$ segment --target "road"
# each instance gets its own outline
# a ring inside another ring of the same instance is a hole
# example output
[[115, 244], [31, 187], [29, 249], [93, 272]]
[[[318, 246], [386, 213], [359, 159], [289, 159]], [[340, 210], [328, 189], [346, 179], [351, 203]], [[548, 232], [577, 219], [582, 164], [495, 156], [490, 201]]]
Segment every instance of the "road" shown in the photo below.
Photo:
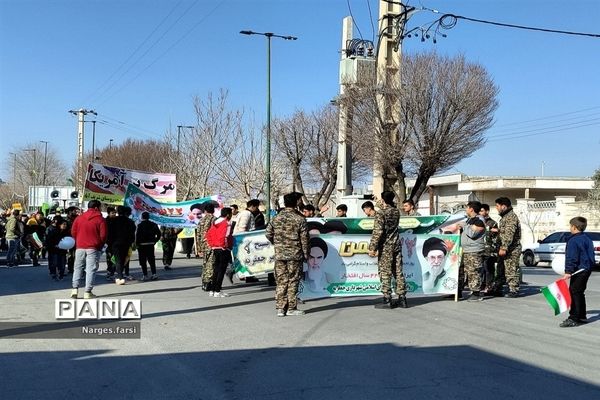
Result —
[[[538, 290], [558, 277], [548, 268], [524, 268], [524, 296], [517, 299], [494, 298], [479, 302], [457, 302], [437, 297], [409, 298], [409, 309], [379, 310], [372, 308], [376, 298], [342, 298], [311, 301], [304, 305], [306, 316], [276, 318], [273, 299], [274, 289], [264, 282], [227, 284], [224, 290], [232, 295], [224, 299], [211, 298], [201, 291], [197, 260], [176, 259], [173, 272], [161, 271], [160, 280], [151, 282], [131, 282], [123, 286], [108, 283], [100, 272], [95, 291], [100, 297], [141, 299], [143, 311], [140, 339], [0, 339], [0, 399], [15, 399], [172, 399], [373, 399], [397, 397], [408, 399], [558, 399], [571, 398], [600, 399], [600, 273], [593, 274], [587, 290], [589, 325], [566, 329], [557, 327], [564, 315], [555, 317]], [[52, 282], [45, 267], [0, 268], [0, 322], [54, 322], [54, 299], [68, 298], [70, 281]], [[132, 262], [132, 273], [140, 274], [137, 262]]]

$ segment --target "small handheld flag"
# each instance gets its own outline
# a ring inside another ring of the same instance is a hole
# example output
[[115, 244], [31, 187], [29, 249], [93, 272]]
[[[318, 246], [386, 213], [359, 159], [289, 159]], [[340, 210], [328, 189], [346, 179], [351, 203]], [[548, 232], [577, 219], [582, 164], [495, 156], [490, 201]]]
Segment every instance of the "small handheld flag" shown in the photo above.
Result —
[[568, 310], [571, 304], [571, 298], [569, 290], [569, 286], [565, 280], [561, 278], [553, 283], [541, 289], [542, 293], [552, 308], [554, 309], [555, 315], [562, 313]]

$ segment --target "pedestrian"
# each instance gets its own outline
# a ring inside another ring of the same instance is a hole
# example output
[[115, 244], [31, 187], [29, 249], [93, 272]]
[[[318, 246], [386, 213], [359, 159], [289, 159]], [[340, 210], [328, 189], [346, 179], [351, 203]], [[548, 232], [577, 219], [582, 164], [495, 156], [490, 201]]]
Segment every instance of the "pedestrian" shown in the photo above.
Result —
[[[495, 200], [496, 205], [496, 209], [501, 217], [499, 225], [499, 245], [498, 256], [504, 263], [504, 274], [508, 288], [508, 292], [504, 296], [508, 298], [515, 298], [519, 296], [520, 274], [520, 268], [519, 264], [521, 253], [521, 227], [520, 222], [512, 207], [510, 199], [506, 197], [500, 197]], [[494, 290], [502, 291], [502, 276], [498, 273], [495, 278], [494, 286]]]
[[234, 234], [255, 230], [255, 219], [254, 214], [258, 209], [261, 202], [257, 199], [252, 199], [247, 202], [246, 206], [246, 210], [240, 212], [236, 223], [234, 229]]
[[490, 208], [488, 204], [483, 203], [479, 214], [484, 218], [484, 222], [486, 227], [485, 244], [483, 255], [481, 280], [482, 280], [481, 290], [487, 295], [496, 295], [493, 291], [493, 282], [495, 277], [498, 247], [498, 225], [496, 221], [489, 216]]
[[[66, 212], [68, 217], [66, 218], [68, 227], [69, 236], [73, 236], [71, 232], [71, 229], [77, 217], [79, 216], [80, 212], [79, 207], [72, 206], [67, 208]], [[68, 273], [72, 274], [74, 270], [74, 265], [76, 248], [74, 247], [67, 252], [67, 267]]]
[[[407, 308], [405, 281], [402, 269], [402, 258], [399, 233], [399, 226], [400, 212], [393, 201], [395, 196], [392, 191], [385, 191], [380, 194], [383, 201], [383, 208], [375, 214], [375, 218], [372, 236], [368, 248], [370, 257], [378, 256], [378, 271], [383, 297], [382, 302], [375, 305], [375, 308], [394, 308], [398, 306], [403, 308]], [[391, 282], [393, 276], [396, 281], [396, 293], [398, 298], [395, 303], [392, 298]]]
[[278, 317], [303, 315], [305, 311], [297, 310], [297, 294], [299, 282], [303, 271], [303, 262], [308, 260], [309, 254], [309, 238], [306, 220], [296, 209], [299, 199], [292, 193], [284, 195], [284, 204], [285, 208], [274, 217], [267, 226], [265, 234], [268, 240], [274, 245], [275, 257], [274, 269], [276, 282], [276, 308]]
[[376, 213], [375, 207], [372, 201], [365, 201], [361, 206], [361, 208], [367, 217], [375, 217]]
[[233, 204], [229, 207], [232, 209], [232, 217], [231, 222], [232, 220], [232, 227], [235, 228], [235, 224], [237, 223], [239, 216], [239, 207], [237, 204]]
[[[126, 275], [129, 275], [127, 268], [130, 256], [130, 250], [135, 241], [136, 227], [134, 221], [130, 219], [131, 211], [131, 207], [122, 206], [118, 206], [116, 210], [118, 215], [107, 219], [107, 247], [110, 251], [114, 269], [113, 273], [107, 272], [107, 280], [114, 280], [115, 284], [122, 285], [126, 283]], [[116, 278], [113, 276], [116, 271]]]
[[231, 220], [232, 216], [232, 212], [231, 208], [226, 207], [221, 209], [221, 214], [208, 229], [205, 236], [207, 246], [211, 249], [213, 261], [213, 271], [209, 294], [209, 296], [216, 297], [228, 297], [230, 296], [222, 291], [222, 284], [228, 265], [232, 260], [231, 249], [233, 248], [232, 227]]
[[68, 236], [68, 225], [66, 220], [64, 220], [62, 216], [57, 215], [53, 218], [52, 223], [47, 229], [44, 244], [48, 252], [48, 264], [50, 276], [54, 281], [60, 281], [64, 279], [66, 260], [67, 250], [58, 247], [62, 239]]
[[348, 216], [347, 215], [348, 208], [346, 204], [339, 204], [336, 208], [336, 217], [340, 218], [344, 218]]
[[152, 280], [157, 280], [158, 276], [156, 272], [156, 267], [154, 247], [159, 240], [161, 235], [160, 229], [157, 224], [149, 220], [150, 216], [148, 212], [144, 211], [141, 215], [141, 222], [138, 224], [135, 239], [139, 258], [139, 262], [143, 272], [142, 281], [147, 281], [147, 262], [150, 266], [151, 272], [152, 274], [150, 278]]
[[16, 258], [19, 249], [21, 238], [24, 233], [19, 217], [20, 211], [16, 209], [12, 211], [11, 216], [7, 219], [6, 226], [6, 238], [8, 246], [7, 261], [7, 266], [12, 267], [18, 265]]
[[117, 216], [117, 211], [115, 207], [109, 206], [107, 209], [107, 215], [106, 220], [108, 236], [107, 241], [107, 247], [105, 251], [105, 255], [107, 267], [107, 272], [106, 279], [111, 281], [114, 279], [114, 275], [116, 270], [113, 261], [113, 256], [112, 249], [110, 244], [110, 240], [111, 224]]
[[466, 206], [467, 220], [461, 224], [461, 244], [463, 252], [461, 267], [459, 273], [459, 284], [458, 297], [462, 299], [462, 293], [466, 275], [466, 281], [471, 292], [467, 300], [471, 301], [484, 299], [483, 295], [480, 290], [481, 286], [481, 269], [483, 265], [483, 254], [485, 247], [485, 237], [486, 231], [484, 219], [479, 214], [481, 207], [481, 203], [477, 201], [469, 201]]
[[211, 292], [211, 285], [213, 274], [213, 264], [212, 251], [206, 241], [206, 233], [213, 224], [215, 219], [214, 215], [215, 207], [212, 203], [209, 203], [204, 206], [204, 215], [200, 221], [196, 230], [196, 235], [197, 255], [203, 254], [204, 260], [202, 270], [202, 290]]
[[405, 199], [402, 204], [402, 211], [403, 209], [402, 215], [405, 216], [420, 216], [420, 213], [417, 212], [415, 208], [415, 204], [413, 200], [411, 199]]
[[590, 237], [584, 233], [587, 227], [587, 219], [579, 216], [571, 219], [569, 223], [571, 235], [567, 240], [565, 252], [565, 270], [564, 279], [570, 279], [569, 290], [571, 297], [571, 305], [568, 318], [560, 324], [560, 327], [574, 327], [588, 322], [585, 296], [585, 292], [592, 269], [595, 264], [595, 259], [594, 244]]
[[162, 247], [163, 253], [162, 261], [165, 270], [172, 270], [171, 266], [173, 261], [173, 258], [176, 247], [178, 234], [184, 230], [176, 228], [163, 226], [161, 229], [161, 235], [160, 239]]
[[96, 200], [92, 200], [88, 202], [88, 210], [76, 218], [71, 228], [71, 235], [75, 240], [76, 245], [72, 285], [71, 298], [78, 298], [78, 289], [85, 272], [85, 286], [84, 299], [89, 299], [97, 297], [92, 292], [94, 285], [95, 274], [98, 268], [99, 258], [107, 237], [106, 222], [100, 211], [101, 207], [100, 201]]

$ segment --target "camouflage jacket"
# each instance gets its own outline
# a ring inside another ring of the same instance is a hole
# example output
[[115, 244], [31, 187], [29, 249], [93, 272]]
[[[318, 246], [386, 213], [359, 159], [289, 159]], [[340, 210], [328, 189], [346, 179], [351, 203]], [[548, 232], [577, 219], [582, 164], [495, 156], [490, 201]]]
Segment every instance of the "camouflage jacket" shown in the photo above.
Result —
[[286, 208], [273, 218], [267, 226], [265, 234], [267, 238], [275, 246], [275, 260], [303, 260], [308, 259], [309, 249], [309, 236], [306, 221], [307, 220], [294, 209]]
[[196, 244], [198, 248], [197, 252], [204, 252], [210, 249], [206, 241], [205, 235], [209, 228], [214, 224], [215, 218], [213, 214], [206, 214], [199, 223], [195, 233]]
[[498, 228], [498, 223], [488, 216], [485, 220], [486, 229], [485, 244], [484, 255], [489, 256], [496, 256], [498, 251], [499, 244], [498, 233], [496, 232], [491, 232], [491, 229]]
[[394, 206], [387, 205], [375, 214], [374, 226], [371, 240], [369, 246], [369, 251], [380, 251], [386, 248], [394, 250], [398, 247], [399, 237], [399, 225], [400, 211]]
[[501, 214], [501, 219], [499, 225], [499, 244], [500, 249], [503, 249], [510, 253], [521, 246], [520, 242], [521, 238], [521, 228], [519, 219], [512, 208], [508, 208], [505, 212]]

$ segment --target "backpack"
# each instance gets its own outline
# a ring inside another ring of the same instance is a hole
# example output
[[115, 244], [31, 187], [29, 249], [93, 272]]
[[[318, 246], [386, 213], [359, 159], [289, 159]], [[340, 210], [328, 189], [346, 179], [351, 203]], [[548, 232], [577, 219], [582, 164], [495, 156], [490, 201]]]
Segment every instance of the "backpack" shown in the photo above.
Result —
[[221, 221], [210, 226], [205, 235], [206, 241], [210, 248], [231, 248], [232, 242], [232, 237], [227, 235], [229, 226], [227, 219], [220, 220]]

